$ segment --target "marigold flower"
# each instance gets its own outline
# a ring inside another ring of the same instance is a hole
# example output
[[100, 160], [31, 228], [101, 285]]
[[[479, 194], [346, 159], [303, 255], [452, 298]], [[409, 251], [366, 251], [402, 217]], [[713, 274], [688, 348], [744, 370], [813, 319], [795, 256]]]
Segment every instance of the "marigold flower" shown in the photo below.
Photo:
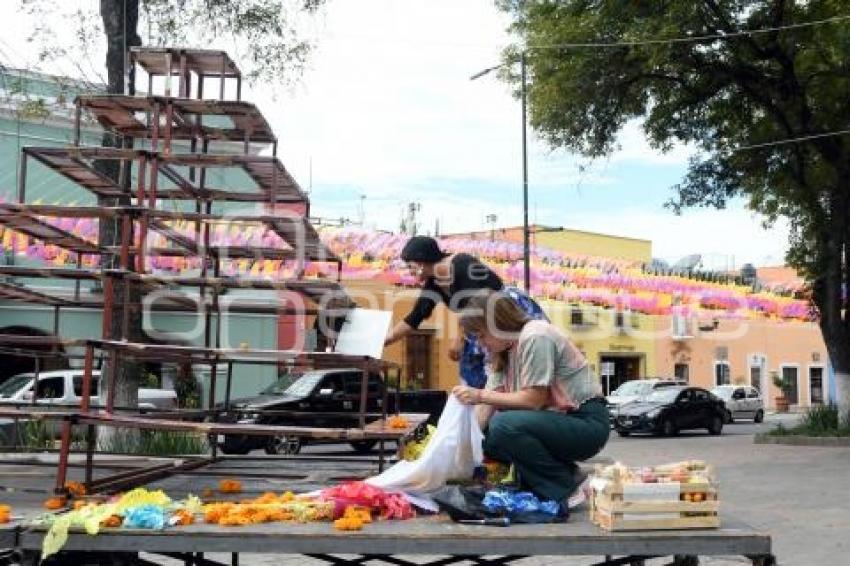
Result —
[[101, 521], [100, 525], [104, 527], [116, 528], [121, 526], [123, 522], [122, 517], [117, 515], [112, 515]]
[[224, 479], [219, 482], [219, 491], [222, 493], [242, 493], [242, 485], [240, 481], [233, 479]]
[[190, 512], [185, 509], [178, 509], [174, 514], [177, 518], [177, 525], [189, 525], [194, 523], [194, 515]]
[[371, 510], [365, 507], [359, 506], [349, 506], [344, 509], [343, 518], [356, 519], [365, 524], [372, 522]]
[[44, 501], [43, 506], [47, 509], [51, 510], [55, 510], [63, 508], [66, 504], [67, 500], [64, 496], [55, 496], [57, 497], [52, 497]]
[[65, 488], [70, 495], [77, 497], [86, 496], [86, 490], [85, 485], [79, 482], [73, 481], [67, 481], [65, 484]]
[[354, 518], [348, 518], [344, 517], [334, 521], [333, 524], [334, 528], [340, 530], [347, 531], [362, 530], [363, 522], [358, 519]]
[[390, 428], [397, 429], [403, 429], [408, 428], [410, 424], [408, 420], [404, 417], [399, 415], [394, 415], [388, 418], [387, 422]]

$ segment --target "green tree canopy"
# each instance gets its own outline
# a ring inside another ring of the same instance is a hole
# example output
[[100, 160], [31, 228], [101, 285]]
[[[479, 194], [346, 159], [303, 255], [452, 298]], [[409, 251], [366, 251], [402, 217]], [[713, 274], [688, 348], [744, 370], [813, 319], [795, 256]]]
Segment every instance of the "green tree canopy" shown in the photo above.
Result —
[[[618, 133], [628, 121], [639, 119], [650, 145], [663, 151], [680, 142], [696, 148], [686, 173], [667, 204], [676, 212], [691, 206], [723, 207], [737, 196], [770, 221], [787, 217], [791, 231], [787, 260], [810, 280], [822, 330], [835, 370], [843, 374], [850, 372], [850, 313], [844, 307], [843, 289], [850, 279], [847, 259], [850, 229], [850, 6], [839, 0], [704, 0], [661, 2], [635, 2], [631, 0], [499, 0], [498, 5], [512, 16], [512, 29], [519, 41], [503, 54], [509, 64], [525, 51], [529, 77], [530, 124], [549, 145], [596, 158], [615, 151]], [[850, 388], [844, 388], [844, 404], [850, 404]], [[519, 80], [513, 70], [507, 77], [515, 83]]]

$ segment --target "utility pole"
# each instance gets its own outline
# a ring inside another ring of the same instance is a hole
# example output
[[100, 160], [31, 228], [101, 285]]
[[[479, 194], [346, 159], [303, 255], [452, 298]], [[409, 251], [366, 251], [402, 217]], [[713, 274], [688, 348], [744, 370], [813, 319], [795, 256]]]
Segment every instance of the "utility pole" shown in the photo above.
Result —
[[417, 235], [419, 225], [416, 220], [416, 215], [421, 209], [421, 204], [417, 202], [412, 202], [407, 204], [406, 217], [403, 217], [402, 224], [402, 231], [406, 234], [412, 236]]
[[490, 237], [491, 241], [495, 241], [495, 227], [497, 220], [497, 214], [488, 214], [485, 220], [490, 226]]

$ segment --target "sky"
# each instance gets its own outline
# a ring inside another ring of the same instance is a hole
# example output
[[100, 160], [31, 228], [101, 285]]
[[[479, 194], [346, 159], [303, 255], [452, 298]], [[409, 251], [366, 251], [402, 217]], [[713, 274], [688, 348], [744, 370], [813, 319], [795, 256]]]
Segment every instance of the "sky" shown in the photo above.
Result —
[[[445, 233], [488, 229], [487, 215], [496, 215], [496, 227], [522, 224], [521, 105], [493, 73], [471, 82], [470, 75], [499, 62], [500, 50], [510, 42], [507, 17], [496, 9], [492, 0], [330, 0], [318, 15], [298, 22], [304, 33], [315, 39], [316, 47], [304, 75], [294, 87], [260, 84], [243, 89], [243, 99], [257, 103], [281, 139], [278, 155], [302, 186], [310, 189], [314, 216], [363, 222], [366, 227], [397, 231], [406, 206], [417, 202], [420, 233]], [[529, 220], [533, 223], [652, 240], [653, 256], [673, 262], [687, 254], [702, 253], [706, 268], [736, 268], [747, 262], [759, 265], [780, 265], [788, 242], [787, 224], [764, 230], [761, 218], [737, 203], [725, 211], [694, 209], [677, 216], [662, 206], [685, 171], [689, 148], [679, 147], [664, 155], [648, 147], [638, 123], [629, 124], [620, 136], [621, 150], [605, 159], [592, 162], [546, 146], [529, 131]], [[22, 35], [32, 23], [19, 12], [0, 23], [1, 48], [34, 61], [34, 54]], [[216, 47], [239, 53], [239, 46], [225, 41]], [[97, 5], [96, 0], [67, 0], [83, 7]], [[75, 67], [67, 62], [62, 72], [75, 75]]]

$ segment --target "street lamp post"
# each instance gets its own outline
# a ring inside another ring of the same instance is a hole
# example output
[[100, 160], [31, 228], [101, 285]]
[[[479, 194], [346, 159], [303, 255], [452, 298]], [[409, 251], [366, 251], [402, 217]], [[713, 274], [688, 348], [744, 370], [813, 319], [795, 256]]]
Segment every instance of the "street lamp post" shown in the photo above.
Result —
[[[524, 50], [520, 55], [519, 61], [521, 69], [521, 98], [522, 132], [521, 144], [522, 148], [523, 216], [523, 244], [524, 288], [526, 292], [530, 294], [530, 231], [528, 221], [528, 168], [527, 145], [527, 87], [526, 54]], [[469, 80], [475, 80], [508, 64], [504, 63], [487, 68], [471, 76]]]

